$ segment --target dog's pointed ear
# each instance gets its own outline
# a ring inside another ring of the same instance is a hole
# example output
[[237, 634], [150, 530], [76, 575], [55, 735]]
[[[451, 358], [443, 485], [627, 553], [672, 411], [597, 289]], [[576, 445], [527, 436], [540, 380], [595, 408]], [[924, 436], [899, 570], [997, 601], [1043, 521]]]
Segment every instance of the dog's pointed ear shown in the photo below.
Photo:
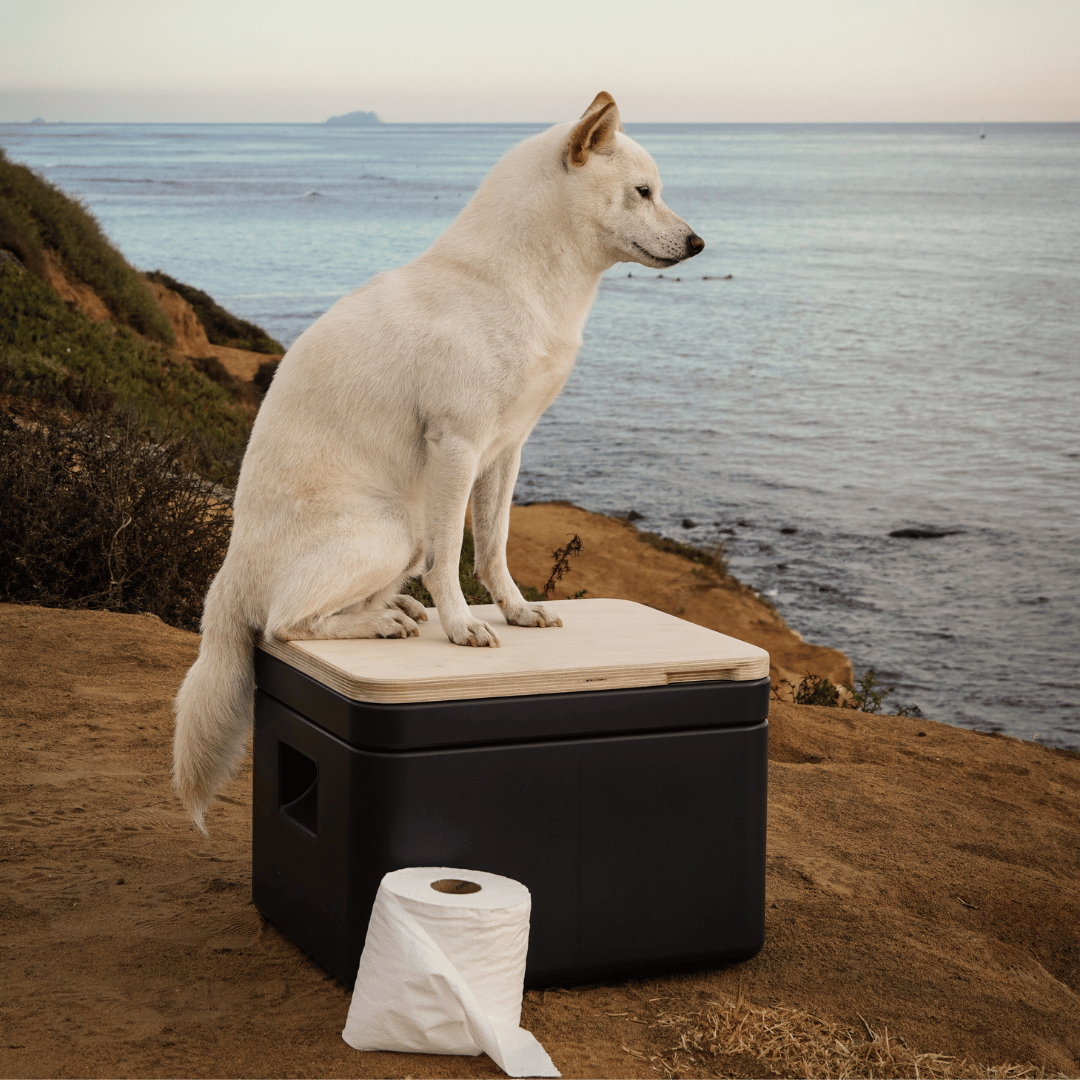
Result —
[[[606, 104], [615, 104], [613, 97], [607, 91], [601, 91], [595, 98], [582, 115], [582, 119], [598, 111]], [[624, 129], [620, 121], [617, 128], [621, 133]]]
[[606, 153], [613, 147], [616, 133], [622, 130], [618, 108], [613, 98], [605, 92], [601, 92], [596, 98], [571, 132], [567, 154], [568, 159], [574, 166], [581, 166], [585, 164], [590, 153]]
[[582, 119], [591, 114], [598, 111], [605, 105], [609, 103], [615, 103], [613, 98], [607, 91], [601, 91], [596, 96], [581, 116]]

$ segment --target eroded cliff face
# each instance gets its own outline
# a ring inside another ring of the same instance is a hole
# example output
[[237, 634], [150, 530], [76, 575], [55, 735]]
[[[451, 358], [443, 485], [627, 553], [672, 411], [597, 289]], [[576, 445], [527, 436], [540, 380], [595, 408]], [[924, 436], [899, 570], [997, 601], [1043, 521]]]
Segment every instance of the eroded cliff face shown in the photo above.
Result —
[[641, 539], [641, 534], [625, 521], [594, 514], [563, 502], [512, 507], [507, 555], [511, 575], [520, 582], [542, 588], [551, 571], [553, 550], [564, 546], [575, 533], [582, 538], [583, 553], [571, 560], [571, 571], [559, 585], [558, 599], [585, 589], [588, 597], [628, 598], [764, 648], [770, 653], [772, 682], [782, 690], [781, 680], [797, 685], [809, 672], [837, 684], [853, 681], [851, 661], [838, 650], [805, 642], [766, 601], [745, 585], [677, 554], [656, 549]]
[[[195, 310], [183, 296], [157, 281], [146, 280], [146, 286], [158, 306], [167, 317], [176, 339], [171, 351], [177, 359], [216, 357], [232, 378], [250, 383], [262, 363], [279, 358], [275, 355], [251, 351], [211, 343]], [[41, 255], [48, 283], [62, 299], [74, 305], [95, 321], [116, 321], [104, 301], [93, 288], [73, 275], [55, 252], [45, 249]]]
[[232, 377], [243, 382], [252, 382], [261, 364], [280, 358], [276, 355], [263, 353], [211, 343], [204, 328], [191, 304], [177, 292], [156, 281], [148, 281], [147, 284], [158, 304], [168, 317], [176, 338], [175, 353], [184, 358], [198, 358], [215, 357]]
[[191, 305], [177, 293], [158, 282], [148, 280], [147, 285], [158, 305], [168, 317], [176, 339], [176, 352], [183, 356], [192, 357], [203, 357], [211, 355], [211, 346], [204, 328]]
[[41, 259], [48, 282], [55, 292], [64, 300], [75, 305], [94, 321], [104, 321], [113, 318], [103, 299], [89, 285], [81, 281], [68, 271], [63, 262], [55, 252], [46, 249], [41, 252]]

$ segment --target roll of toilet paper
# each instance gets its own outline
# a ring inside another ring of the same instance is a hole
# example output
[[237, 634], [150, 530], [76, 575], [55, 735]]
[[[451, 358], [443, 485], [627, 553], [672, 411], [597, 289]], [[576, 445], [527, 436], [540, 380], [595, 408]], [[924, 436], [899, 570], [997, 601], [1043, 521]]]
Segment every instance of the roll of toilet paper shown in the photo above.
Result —
[[408, 868], [384, 876], [375, 900], [342, 1038], [356, 1049], [475, 1055], [485, 1051], [509, 1076], [559, 1077], [559, 1073], [536, 1038], [519, 1026], [532, 896], [521, 883], [489, 873], [454, 868]]

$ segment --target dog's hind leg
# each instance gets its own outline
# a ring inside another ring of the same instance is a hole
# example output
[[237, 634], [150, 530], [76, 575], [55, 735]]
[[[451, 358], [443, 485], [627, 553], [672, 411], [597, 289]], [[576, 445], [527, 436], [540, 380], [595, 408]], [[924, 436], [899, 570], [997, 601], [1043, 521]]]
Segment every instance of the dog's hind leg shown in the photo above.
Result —
[[281, 640], [392, 637], [407, 637], [419, 634], [413, 616], [394, 601], [397, 590], [407, 568], [415, 558], [415, 549], [407, 523], [392, 515], [356, 514], [337, 523], [331, 532], [322, 534], [318, 544], [307, 547], [302, 558], [284, 569], [269, 610], [264, 634]]
[[549, 608], [525, 601], [509, 573], [506, 562], [506, 547], [508, 535], [510, 506], [520, 463], [520, 446], [505, 451], [476, 479], [472, 491], [472, 518], [475, 546], [475, 572], [502, 609], [507, 622], [512, 625], [545, 627], [562, 625], [561, 619]]
[[425, 606], [411, 596], [399, 591], [406, 580], [419, 574], [423, 564], [423, 548], [419, 546], [414, 553], [409, 565], [396, 582], [381, 594], [371, 599], [372, 606], [383, 604], [388, 607], [396, 607], [417, 622], [429, 620]]
[[[352, 605], [336, 613], [342, 615], [359, 613], [367, 608], [398, 608], [408, 616], [417, 622], [429, 620], [425, 606], [411, 596], [398, 591], [402, 584], [397, 583], [380, 594]], [[413, 572], [407, 576], [415, 574], [417, 568], [409, 568]]]
[[387, 638], [418, 636], [419, 631], [414, 620], [398, 608], [380, 605], [374, 609], [366, 607], [362, 610], [350, 613], [315, 614], [299, 620], [284, 628], [276, 631], [271, 635], [280, 640], [328, 640], [332, 639]]

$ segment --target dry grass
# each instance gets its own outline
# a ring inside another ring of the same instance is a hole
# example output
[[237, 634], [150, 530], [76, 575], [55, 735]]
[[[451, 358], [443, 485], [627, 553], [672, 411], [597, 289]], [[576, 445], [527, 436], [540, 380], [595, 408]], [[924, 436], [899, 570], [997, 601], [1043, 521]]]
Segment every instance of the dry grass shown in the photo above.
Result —
[[674, 1041], [664, 1053], [650, 1055], [623, 1046], [629, 1054], [649, 1064], [655, 1072], [669, 1080], [747, 1075], [820, 1078], [997, 1078], [1045, 1077], [1046, 1073], [1030, 1065], [986, 1065], [948, 1055], [916, 1052], [900, 1037], [872, 1029], [864, 1019], [862, 1032], [849, 1031], [798, 1009], [756, 1006], [745, 1001], [741, 993], [733, 1000], [711, 1002], [701, 1010], [685, 1015], [658, 1008], [652, 1020], [638, 1020], [652, 1029], [660, 1029]]

